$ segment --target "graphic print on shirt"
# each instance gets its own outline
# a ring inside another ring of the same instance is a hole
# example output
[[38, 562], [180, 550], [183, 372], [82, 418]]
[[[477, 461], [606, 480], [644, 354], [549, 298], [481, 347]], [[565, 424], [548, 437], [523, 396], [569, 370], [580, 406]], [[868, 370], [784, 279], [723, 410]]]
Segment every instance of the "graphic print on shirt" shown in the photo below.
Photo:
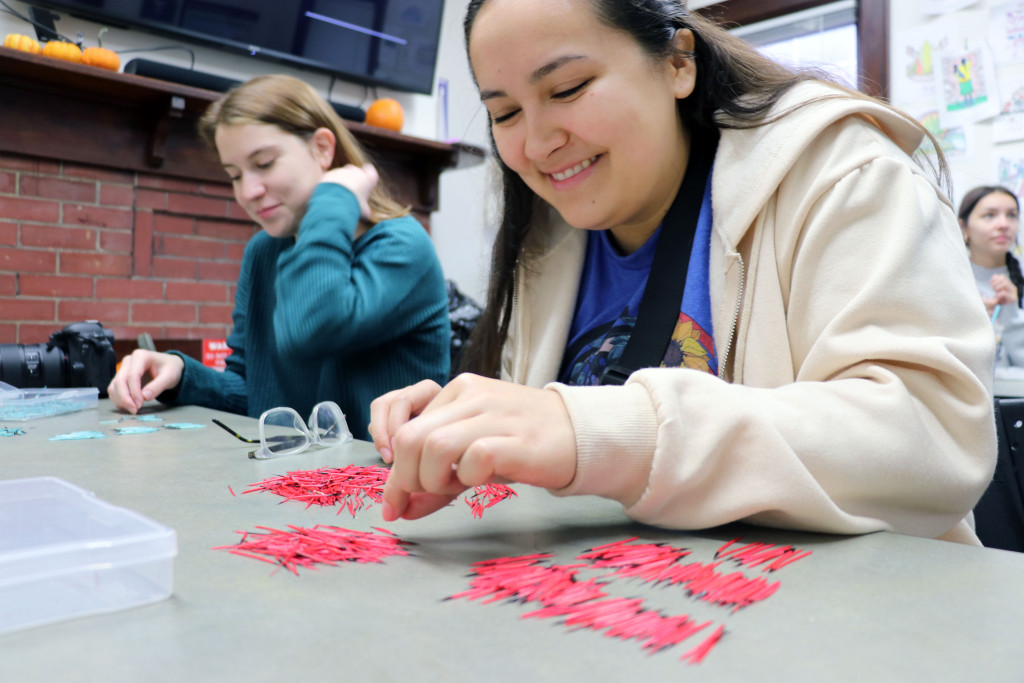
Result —
[[[609, 325], [598, 326], [580, 336], [574, 346], [578, 349], [574, 354], [571, 349], [565, 358], [572, 359], [572, 366], [559, 375], [566, 384], [578, 386], [598, 386], [606, 368], [621, 358], [636, 322], [636, 316], [627, 306], [616, 320]], [[660, 367], [686, 367], [717, 375], [717, 361], [712, 337], [685, 313], [680, 312], [673, 334]]]

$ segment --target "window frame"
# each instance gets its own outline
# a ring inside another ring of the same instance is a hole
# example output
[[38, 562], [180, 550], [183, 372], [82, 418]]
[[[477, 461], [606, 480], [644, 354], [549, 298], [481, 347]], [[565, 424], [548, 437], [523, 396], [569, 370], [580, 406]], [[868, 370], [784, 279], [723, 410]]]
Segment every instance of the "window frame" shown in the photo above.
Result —
[[[858, 79], [858, 90], [887, 101], [889, 90], [889, 0], [857, 0], [856, 12], [859, 74]], [[828, 4], [833, 0], [725, 0], [718, 3], [699, 8], [696, 12], [726, 27], [745, 25]]]

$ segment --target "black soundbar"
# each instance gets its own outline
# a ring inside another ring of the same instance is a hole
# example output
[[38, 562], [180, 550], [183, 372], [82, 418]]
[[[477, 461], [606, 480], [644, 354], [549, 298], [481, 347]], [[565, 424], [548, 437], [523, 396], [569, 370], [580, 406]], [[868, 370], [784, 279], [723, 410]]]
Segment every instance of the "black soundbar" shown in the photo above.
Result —
[[[143, 59], [135, 58], [126, 63], [123, 72], [219, 92], [225, 92], [242, 82], [199, 71], [192, 70]], [[344, 119], [360, 122], [364, 122], [366, 117], [365, 111], [359, 107], [333, 102], [329, 102], [337, 114]]]
[[240, 81], [230, 79], [199, 71], [192, 70], [143, 59], [132, 59], [124, 65], [124, 73], [133, 74], [219, 92], [224, 92], [235, 86], [240, 84]]

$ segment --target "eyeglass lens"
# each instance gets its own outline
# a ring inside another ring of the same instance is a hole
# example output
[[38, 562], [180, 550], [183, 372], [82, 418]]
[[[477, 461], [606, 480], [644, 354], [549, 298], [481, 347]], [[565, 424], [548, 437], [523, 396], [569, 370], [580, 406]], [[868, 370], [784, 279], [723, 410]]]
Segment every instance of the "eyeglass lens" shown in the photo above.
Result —
[[327, 445], [331, 445], [341, 441], [348, 435], [348, 429], [341, 411], [334, 403], [321, 403], [316, 406], [310, 421], [310, 427], [313, 432], [314, 439], [320, 443]]
[[288, 409], [274, 409], [266, 412], [263, 421], [263, 430], [262, 434], [265, 446], [268, 452], [275, 455], [283, 455], [305, 449], [309, 443], [309, 438], [305, 425], [297, 413]]

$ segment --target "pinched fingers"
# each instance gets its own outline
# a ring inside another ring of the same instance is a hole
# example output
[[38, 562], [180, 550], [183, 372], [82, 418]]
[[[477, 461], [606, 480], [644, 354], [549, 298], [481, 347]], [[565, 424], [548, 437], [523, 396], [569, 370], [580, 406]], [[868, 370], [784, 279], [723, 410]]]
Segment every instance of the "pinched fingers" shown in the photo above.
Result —
[[393, 437], [402, 426], [425, 409], [442, 389], [438, 384], [430, 380], [424, 380], [414, 385], [390, 392], [379, 397], [371, 402], [371, 418], [368, 429], [374, 444], [385, 463], [392, 463], [394, 459]]

